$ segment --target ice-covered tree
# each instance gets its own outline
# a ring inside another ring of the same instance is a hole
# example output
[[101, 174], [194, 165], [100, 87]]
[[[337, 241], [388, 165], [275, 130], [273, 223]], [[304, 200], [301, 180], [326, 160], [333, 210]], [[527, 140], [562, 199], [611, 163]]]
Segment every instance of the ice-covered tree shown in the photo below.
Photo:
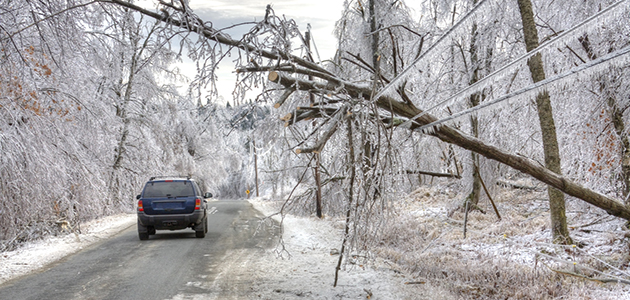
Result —
[[[0, 72], [0, 112], [4, 121], [0, 124], [0, 145], [3, 150], [0, 186], [0, 225], [3, 243], [0, 249], [8, 249], [25, 240], [65, 230], [80, 230], [78, 223], [109, 214], [133, 209], [133, 197], [149, 176], [174, 173], [207, 177], [220, 168], [208, 168], [220, 159], [207, 154], [215, 149], [206, 141], [218, 138], [211, 125], [202, 127], [201, 116], [193, 101], [179, 96], [174, 83], [178, 74], [170, 65], [177, 56], [165, 46], [173, 36], [162, 35], [155, 18], [146, 23], [138, 14], [118, 6], [105, 7], [79, 1], [46, 1], [30, 2], [0, 1], [2, 20], [12, 20], [3, 24], [0, 33], [1, 63]], [[218, 182], [207, 182], [206, 188], [217, 186]]]

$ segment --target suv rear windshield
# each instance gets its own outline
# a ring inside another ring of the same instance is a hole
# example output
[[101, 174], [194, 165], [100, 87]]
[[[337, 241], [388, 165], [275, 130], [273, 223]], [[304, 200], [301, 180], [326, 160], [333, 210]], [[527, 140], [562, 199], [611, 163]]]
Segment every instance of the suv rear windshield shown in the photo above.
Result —
[[191, 182], [185, 181], [159, 181], [157, 182], [149, 182], [145, 187], [143, 195], [144, 198], [151, 198], [174, 197], [190, 197], [195, 195]]

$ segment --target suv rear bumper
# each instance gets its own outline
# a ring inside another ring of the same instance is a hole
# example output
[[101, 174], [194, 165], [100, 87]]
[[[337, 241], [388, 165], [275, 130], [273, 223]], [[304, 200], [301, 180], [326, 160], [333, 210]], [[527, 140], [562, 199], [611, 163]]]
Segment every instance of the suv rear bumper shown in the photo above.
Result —
[[138, 212], [138, 220], [139, 224], [138, 229], [139, 232], [148, 232], [147, 227], [152, 227], [158, 230], [174, 230], [183, 229], [201, 224], [206, 214], [205, 210], [198, 210], [190, 214], [178, 214], [156, 215], [148, 215], [143, 212]]

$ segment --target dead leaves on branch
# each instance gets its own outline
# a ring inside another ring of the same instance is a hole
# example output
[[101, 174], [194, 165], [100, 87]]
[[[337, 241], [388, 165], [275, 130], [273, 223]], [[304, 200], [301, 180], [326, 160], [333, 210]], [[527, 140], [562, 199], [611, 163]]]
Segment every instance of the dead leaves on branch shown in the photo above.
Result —
[[[53, 61], [41, 50], [37, 50], [34, 46], [30, 46], [20, 53], [21, 64], [11, 61], [9, 56], [2, 57], [3, 66], [0, 75], [0, 108], [10, 109], [11, 111], [18, 110], [24, 113], [21, 117], [17, 117], [19, 124], [25, 124], [29, 118], [33, 116], [40, 117], [53, 117], [65, 121], [72, 121], [71, 113], [77, 111], [81, 111], [82, 107], [72, 101], [66, 101], [67, 99], [54, 88], [37, 88], [33, 82], [46, 86], [54, 86], [57, 82], [52, 70], [49, 66]], [[26, 74], [31, 77], [30, 81], [25, 78]], [[16, 122], [9, 121], [8, 125], [11, 126]]]

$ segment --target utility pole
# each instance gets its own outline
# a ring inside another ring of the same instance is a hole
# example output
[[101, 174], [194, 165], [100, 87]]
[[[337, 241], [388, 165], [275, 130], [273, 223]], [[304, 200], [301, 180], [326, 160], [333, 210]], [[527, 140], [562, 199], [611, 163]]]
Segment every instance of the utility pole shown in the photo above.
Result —
[[259, 183], [258, 176], [257, 157], [257, 151], [255, 141], [252, 137], [253, 152], [254, 156], [255, 177], [256, 196], [257, 197], [259, 197]]

